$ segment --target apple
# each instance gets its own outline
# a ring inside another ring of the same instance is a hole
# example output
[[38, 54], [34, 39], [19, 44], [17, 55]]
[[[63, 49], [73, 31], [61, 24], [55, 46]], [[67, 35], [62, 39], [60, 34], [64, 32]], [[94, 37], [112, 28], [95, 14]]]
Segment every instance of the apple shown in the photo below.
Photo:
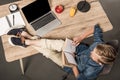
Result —
[[64, 12], [63, 11], [64, 9], [63, 5], [58, 5], [55, 7], [55, 11], [58, 13]]

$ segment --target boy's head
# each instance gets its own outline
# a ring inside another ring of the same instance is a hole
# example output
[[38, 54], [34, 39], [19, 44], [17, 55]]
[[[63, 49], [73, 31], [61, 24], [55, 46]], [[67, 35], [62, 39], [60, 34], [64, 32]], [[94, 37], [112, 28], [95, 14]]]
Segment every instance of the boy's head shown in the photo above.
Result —
[[109, 64], [113, 62], [115, 60], [117, 53], [116, 49], [114, 49], [111, 45], [103, 44], [98, 44], [92, 52], [92, 56], [94, 59], [95, 57], [97, 61], [103, 64]]

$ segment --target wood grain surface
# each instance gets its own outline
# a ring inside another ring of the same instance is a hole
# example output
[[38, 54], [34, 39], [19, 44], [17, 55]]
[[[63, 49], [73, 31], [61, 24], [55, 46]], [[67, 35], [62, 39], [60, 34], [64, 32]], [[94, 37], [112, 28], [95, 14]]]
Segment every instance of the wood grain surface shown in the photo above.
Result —
[[[62, 24], [55, 29], [51, 31], [42, 37], [50, 38], [65, 39], [67, 37], [71, 38], [78, 35], [82, 35], [81, 34], [83, 31], [91, 26], [93, 26], [98, 23], [99, 23], [104, 32], [111, 30], [113, 27], [108, 18], [101, 5], [99, 1], [91, 0], [86, 0], [90, 3], [91, 7], [89, 11], [85, 13], [81, 12], [77, 10], [77, 11], [74, 17], [70, 17], [69, 14], [70, 8], [72, 7], [76, 7], [78, 2], [81, 0], [49, 0], [49, 1], [51, 8], [51, 9], [56, 15], [61, 22]], [[11, 46], [8, 42], [8, 38], [11, 37], [7, 35], [3, 35], [2, 38], [3, 45], [6, 59], [9, 62], [22, 58], [33, 55], [33, 54], [37, 54], [39, 51], [30, 46], [26, 48], [22, 48], [17, 46]], [[25, 21], [26, 25], [26, 27], [31, 34], [34, 35], [36, 34], [32, 27], [27, 22], [21, 10], [21, 8], [30, 3], [36, 0], [20, 0], [22, 1], [15, 2], [19, 7], [22, 15]], [[0, 17], [2, 17], [6, 15], [10, 14], [9, 10], [8, 8], [10, 4], [8, 4], [0, 6]], [[64, 10], [61, 14], [57, 14], [55, 11], [55, 7], [60, 4], [62, 4], [64, 6]], [[38, 47], [37, 49], [39, 49]]]

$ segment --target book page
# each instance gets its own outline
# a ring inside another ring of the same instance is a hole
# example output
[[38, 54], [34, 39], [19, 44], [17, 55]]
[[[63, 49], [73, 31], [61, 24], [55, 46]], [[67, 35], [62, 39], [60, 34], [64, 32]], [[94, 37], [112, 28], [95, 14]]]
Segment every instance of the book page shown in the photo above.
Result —
[[76, 62], [75, 59], [72, 54], [68, 53], [65, 53], [65, 55], [69, 63], [76, 65], [78, 64]]
[[66, 37], [65, 44], [63, 50], [65, 52], [72, 53], [76, 52], [75, 51], [76, 46], [72, 44], [72, 40], [71, 40], [67, 38]]
[[0, 36], [6, 34], [7, 30], [11, 29], [9, 28], [12, 27], [19, 27], [23, 26], [21, 27], [25, 26], [25, 23], [22, 16], [21, 17], [20, 11], [17, 11], [17, 12], [10, 14], [1, 18], [0, 19]]
[[20, 11], [17, 11], [17, 12], [7, 15], [9, 21], [11, 25], [11, 27], [17, 27], [22, 25], [25, 26], [25, 23], [22, 16], [21, 15]]
[[74, 51], [75, 53], [76, 46], [72, 44], [72, 40], [71, 40], [67, 38], [66, 37], [65, 43], [63, 49], [63, 53], [64, 53], [66, 58], [68, 62], [68, 64], [66, 62], [66, 66], [67, 65], [72, 64], [77, 65], [77, 64], [74, 57], [73, 56]]
[[7, 31], [10, 27], [7, 21], [6, 17], [2, 17], [1, 19], [0, 17], [0, 36], [6, 34], [6, 29]]

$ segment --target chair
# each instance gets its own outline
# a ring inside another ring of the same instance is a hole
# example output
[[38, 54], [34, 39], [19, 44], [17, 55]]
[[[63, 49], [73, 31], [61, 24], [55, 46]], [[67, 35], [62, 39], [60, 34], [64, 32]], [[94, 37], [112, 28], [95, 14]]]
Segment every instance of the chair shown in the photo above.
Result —
[[[105, 65], [101, 73], [100, 74], [100, 75], [104, 75], [108, 74], [111, 70], [114, 63], [113, 61], [113, 63], [109, 65]], [[119, 41], [117, 40], [113, 40], [105, 43], [112, 46], [116, 49], [117, 53], [118, 51], [119, 45]]]

